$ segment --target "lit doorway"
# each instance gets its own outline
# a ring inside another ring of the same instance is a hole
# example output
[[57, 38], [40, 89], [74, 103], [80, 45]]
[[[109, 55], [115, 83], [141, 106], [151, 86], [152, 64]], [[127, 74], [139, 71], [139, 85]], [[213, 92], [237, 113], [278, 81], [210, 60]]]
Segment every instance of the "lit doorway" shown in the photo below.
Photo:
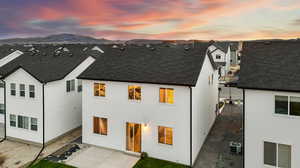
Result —
[[126, 150], [129, 151], [136, 152], [140, 153], [141, 151], [141, 136], [142, 130], [141, 124], [131, 123], [126, 123]]

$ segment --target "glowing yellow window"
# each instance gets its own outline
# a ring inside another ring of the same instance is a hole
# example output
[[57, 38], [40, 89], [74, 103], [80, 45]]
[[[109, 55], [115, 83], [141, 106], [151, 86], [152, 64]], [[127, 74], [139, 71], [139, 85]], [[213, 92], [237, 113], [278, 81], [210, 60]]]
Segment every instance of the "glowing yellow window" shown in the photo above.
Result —
[[173, 145], [173, 132], [172, 128], [160, 126], [158, 128], [158, 142], [164, 144]]
[[105, 118], [93, 117], [94, 125], [93, 123], [94, 130], [93, 132], [97, 134], [106, 135], [107, 135], [108, 130], [107, 127], [107, 118]]
[[100, 96], [105, 97], [105, 84], [99, 83], [94, 83], [94, 96]]
[[174, 102], [174, 89], [170, 88], [160, 88], [159, 95], [160, 93], [160, 99], [159, 99], [161, 103], [166, 103], [173, 104]]
[[141, 87], [139, 86], [135, 86], [132, 85], [128, 86], [128, 98], [131, 100], [141, 100]]

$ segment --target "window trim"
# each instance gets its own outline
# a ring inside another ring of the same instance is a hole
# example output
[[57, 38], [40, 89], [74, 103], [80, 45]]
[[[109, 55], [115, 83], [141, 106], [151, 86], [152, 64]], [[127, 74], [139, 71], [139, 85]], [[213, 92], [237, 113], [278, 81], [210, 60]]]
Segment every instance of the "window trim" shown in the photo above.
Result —
[[[93, 96], [96, 97], [106, 97], [106, 84], [104, 83], [98, 82], [94, 82], [93, 85]], [[101, 95], [101, 86], [105, 87], [104, 88], [104, 95]], [[100, 94], [96, 95], [95, 85], [97, 85], [97, 90], [99, 93]]]
[[[290, 107], [291, 97], [299, 97], [300, 99], [300, 96], [295, 96], [280, 94], [274, 94], [273, 103], [274, 103], [273, 108], [274, 106], [273, 115], [278, 116], [284, 117], [295, 118], [300, 118], [300, 114], [299, 116], [297, 115], [290, 115]], [[282, 114], [276, 113], [276, 96], [279, 96], [288, 97], [288, 114]]]
[[[30, 130], [32, 131], [36, 131], [37, 133], [38, 129], [38, 118], [30, 117]], [[33, 125], [32, 122], [33, 124], [32, 119], [36, 119], [36, 125]], [[36, 126], [36, 130], [32, 129], [32, 126]]]
[[[160, 87], [159, 90], [159, 103], [164, 104], [172, 105], [175, 104], [175, 89], [173, 88]], [[169, 103], [168, 100], [168, 95], [167, 97], [168, 93], [168, 90], [173, 90], [173, 103]], [[160, 90], [163, 89], [164, 89], [165, 102], [161, 102], [160, 100], [161, 100]]]
[[[10, 95], [12, 96], [16, 96], [16, 83], [10, 83]], [[14, 89], [12, 89], [12, 86], [14, 86]], [[13, 92], [14, 90], [14, 94], [12, 94]]]
[[[26, 85], [21, 83], [20, 85], [19, 83], [19, 97], [26, 97]], [[21, 86], [24, 86], [24, 90], [21, 89]], [[24, 96], [22, 96], [22, 93], [24, 93]]]
[[[127, 89], [128, 95], [128, 100], [130, 101], [141, 102], [142, 100], [142, 86], [140, 85], [128, 85]], [[136, 94], [135, 96], [136, 90], [139, 86], [141, 92], [140, 95], [140, 99], [136, 99]], [[130, 99], [129, 88], [129, 87], [133, 87], [133, 99]]]
[[[173, 127], [164, 126], [158, 125], [157, 128], [158, 133], [157, 131], [157, 137], [158, 139], [157, 140], [158, 144], [168, 145], [169, 146], [173, 146], [174, 144], [174, 131]], [[167, 128], [171, 129], [172, 131], [172, 143], [170, 144], [167, 143], [167, 136], [166, 138], [167, 133], [166, 132]], [[164, 143], [160, 142], [159, 137], [160, 139], [159, 133], [159, 129], [161, 126], [164, 130], [164, 142], [162, 142]]]
[[[10, 114], [9, 117], [9, 122], [10, 122], [9, 126], [12, 127], [18, 128], [17, 127], [17, 115], [13, 114]], [[11, 119], [12, 116], [14, 116], [14, 126], [11, 124], [12, 120]]]
[[[35, 98], [35, 85], [30, 85], [28, 86], [29, 88], [29, 98]], [[33, 90], [32, 92], [31, 88], [32, 86]], [[32, 95], [33, 93], [33, 97]]]
[[[92, 130], [93, 134], [105, 136], [108, 136], [108, 118], [102, 117], [93, 116], [92, 121], [93, 119], [93, 128]], [[106, 121], [106, 133], [101, 132], [101, 128], [100, 121], [101, 119], [105, 119]], [[98, 126], [99, 131], [98, 129], [98, 132], [96, 132], [95, 127], [95, 119], [98, 119], [98, 123], [96, 124], [100, 124]]]
[[[262, 158], [263, 156], [262, 162], [263, 166], [271, 166], [275, 168], [279, 168], [279, 156], [278, 158], [279, 154], [279, 145], [283, 145], [290, 146], [291, 150], [290, 149], [291, 157], [291, 166], [292, 164], [292, 160], [293, 156], [292, 158], [293, 150], [292, 151], [293, 147], [293, 146], [289, 144], [278, 143], [276, 142], [267, 141], [263, 141], [262, 146], [263, 151]], [[271, 165], [265, 164], [264, 156], [265, 152], [264, 148], [265, 149], [264, 143], [266, 142], [268, 143], [272, 143], [276, 144], [276, 164], [275, 166]]]

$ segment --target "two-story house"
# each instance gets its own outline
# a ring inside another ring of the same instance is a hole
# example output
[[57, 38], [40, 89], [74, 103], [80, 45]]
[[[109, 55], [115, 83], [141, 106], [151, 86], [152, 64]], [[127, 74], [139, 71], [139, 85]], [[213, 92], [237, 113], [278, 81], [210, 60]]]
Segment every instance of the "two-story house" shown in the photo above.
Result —
[[81, 94], [82, 88], [81, 81], [75, 78], [96, 60], [87, 54], [81, 45], [36, 45], [28, 49], [19, 57], [0, 67], [0, 74], [5, 83], [6, 93], [6, 120], [5, 118], [6, 136], [8, 139], [19, 140], [32, 143], [41, 144], [45, 144], [50, 142], [60, 136], [80, 126], [81, 126]]
[[105, 53], [101, 56], [77, 78], [82, 80], [83, 91], [82, 96], [82, 126], [83, 130], [82, 134], [83, 142], [89, 144], [113, 149], [135, 154], [146, 152], [152, 157], [177, 162], [188, 165], [192, 165], [197, 157], [202, 145], [214, 122], [217, 110], [216, 108], [218, 93], [218, 80], [217, 73], [213, 59], [207, 55], [208, 43], [197, 43], [194, 47], [179, 45], [175, 46], [157, 45], [137, 46], [131, 45], [124, 47], [120, 47]]
[[300, 41], [270, 41], [268, 42], [250, 42], [244, 43], [243, 50], [243, 54], [241, 63], [240, 80], [238, 86], [243, 89], [244, 97], [244, 109], [245, 157], [245, 168], [296, 168], [300, 167], [300, 159], [297, 158], [300, 156], [300, 135], [298, 131], [300, 127], [300, 66]]

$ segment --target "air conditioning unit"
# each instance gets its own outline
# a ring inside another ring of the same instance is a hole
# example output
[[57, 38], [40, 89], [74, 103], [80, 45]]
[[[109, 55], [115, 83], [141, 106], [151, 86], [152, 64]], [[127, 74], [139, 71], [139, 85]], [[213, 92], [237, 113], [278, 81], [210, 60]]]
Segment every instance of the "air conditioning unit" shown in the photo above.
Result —
[[232, 140], [229, 144], [230, 150], [231, 153], [236, 154], [241, 154], [242, 150], [242, 144], [238, 142], [233, 142]]

